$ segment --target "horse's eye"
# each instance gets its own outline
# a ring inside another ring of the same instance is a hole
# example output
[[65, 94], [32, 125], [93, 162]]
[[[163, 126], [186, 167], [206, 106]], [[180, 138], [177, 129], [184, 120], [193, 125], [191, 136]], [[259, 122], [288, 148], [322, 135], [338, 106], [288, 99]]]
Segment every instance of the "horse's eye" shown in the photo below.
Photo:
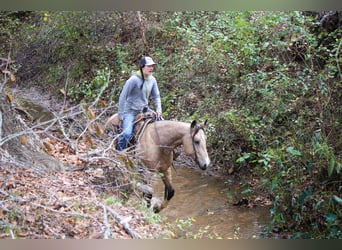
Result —
[[197, 140], [193, 142], [197, 145], [201, 144], [200, 143], [200, 141], [197, 141]]

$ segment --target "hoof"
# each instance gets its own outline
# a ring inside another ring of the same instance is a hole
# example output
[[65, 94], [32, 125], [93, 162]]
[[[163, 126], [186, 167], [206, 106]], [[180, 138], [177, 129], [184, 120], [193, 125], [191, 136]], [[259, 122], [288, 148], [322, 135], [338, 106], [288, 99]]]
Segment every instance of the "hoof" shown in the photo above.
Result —
[[161, 207], [161, 203], [159, 199], [153, 197], [151, 201], [151, 208], [155, 213], [159, 213], [162, 209]]
[[161, 211], [160, 207], [153, 207], [153, 212], [155, 213], [159, 213]]

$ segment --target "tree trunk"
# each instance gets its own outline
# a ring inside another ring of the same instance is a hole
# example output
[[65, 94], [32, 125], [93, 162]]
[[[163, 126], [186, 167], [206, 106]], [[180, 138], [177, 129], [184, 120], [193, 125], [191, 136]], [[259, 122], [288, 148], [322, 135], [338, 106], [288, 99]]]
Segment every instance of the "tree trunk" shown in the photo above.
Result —
[[139, 11], [137, 11], [137, 16], [139, 23], [141, 35], [141, 37], [145, 50], [147, 50], [147, 43], [145, 35], [145, 26], [142, 19], [141, 12]]

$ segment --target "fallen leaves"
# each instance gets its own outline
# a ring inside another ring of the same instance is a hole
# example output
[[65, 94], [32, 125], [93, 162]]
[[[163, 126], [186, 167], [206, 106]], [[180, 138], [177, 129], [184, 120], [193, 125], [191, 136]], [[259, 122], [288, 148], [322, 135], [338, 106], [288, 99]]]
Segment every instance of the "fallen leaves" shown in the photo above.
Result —
[[[24, 169], [16, 168], [9, 170], [0, 167], [0, 173], [1, 189], [0, 196], [1, 200], [0, 209], [0, 214], [2, 218], [2, 223], [0, 227], [0, 238], [34, 238], [45, 239], [58, 238], [62, 239], [66, 238], [85, 239], [92, 238], [95, 234], [97, 238], [103, 238], [105, 227], [103, 217], [103, 209], [101, 205], [105, 203], [105, 201], [101, 194], [95, 192], [85, 173], [75, 172], [59, 172], [42, 174], [38, 174]], [[145, 230], [146, 223], [141, 212], [113, 204], [106, 206], [123, 218], [120, 224], [115, 218], [108, 217], [108, 223], [111, 233], [111, 238], [133, 238], [123, 227], [122, 224], [127, 225], [129, 224], [135, 234], [148, 238], [154, 236]], [[13, 236], [9, 233], [9, 229], [13, 231]]]
[[[61, 239], [70, 238], [77, 239], [106, 238], [157, 238], [164, 230], [159, 226], [147, 223], [142, 212], [116, 204], [106, 204], [106, 199], [114, 194], [109, 189], [96, 187], [92, 181], [97, 178], [103, 180], [105, 173], [102, 165], [95, 166], [87, 171], [62, 171], [43, 173], [38, 173], [30, 169], [0, 165], [0, 214], [1, 218], [0, 231], [0, 238], [50, 239]], [[55, 139], [48, 138], [43, 140], [49, 145], [46, 151], [63, 162], [78, 167], [84, 164], [80, 155], [75, 155], [69, 146]], [[86, 152], [87, 145], [80, 145], [81, 152]], [[109, 213], [105, 222], [104, 215], [104, 206]]]

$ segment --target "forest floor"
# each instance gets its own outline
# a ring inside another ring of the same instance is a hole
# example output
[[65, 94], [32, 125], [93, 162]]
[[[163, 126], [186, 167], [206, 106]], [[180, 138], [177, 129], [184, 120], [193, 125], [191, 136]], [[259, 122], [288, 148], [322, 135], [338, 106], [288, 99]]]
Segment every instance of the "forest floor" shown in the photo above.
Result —
[[[144, 203], [131, 205], [121, 203], [119, 198], [120, 192], [110, 183], [105, 183], [105, 175], [99, 166], [86, 167], [80, 156], [86, 154], [89, 147], [85, 142], [79, 142], [77, 155], [72, 151], [68, 145], [57, 139], [54, 135], [49, 136], [45, 133], [40, 135], [41, 140], [48, 143], [49, 147], [48, 153], [72, 168], [61, 171], [40, 172], [26, 166], [20, 166], [8, 162], [0, 164], [0, 224], [0, 239], [12, 238], [37, 239], [101, 239], [112, 238], [116, 239], [149, 238], [170, 238], [170, 233], [162, 223], [162, 218], [146, 208]], [[31, 100], [37, 104], [57, 110], [64, 106], [61, 101], [39, 89], [32, 88], [24, 90], [12, 89], [14, 95], [29, 96]], [[139, 198], [139, 194], [133, 194], [129, 195]]]
[[63, 171], [44, 173], [37, 173], [30, 169], [1, 165], [0, 170], [0, 215], [1, 219], [0, 230], [0, 239], [12, 238], [39, 239], [64, 239], [68, 238], [79, 239], [89, 239], [122, 238], [126, 239], [135, 238], [161, 238], [166, 237], [166, 233], [161, 224], [151, 223], [148, 214], [131, 207], [124, 206], [111, 194], [105, 192], [101, 193], [95, 189], [91, 180], [97, 178], [96, 172], [74, 171]]

